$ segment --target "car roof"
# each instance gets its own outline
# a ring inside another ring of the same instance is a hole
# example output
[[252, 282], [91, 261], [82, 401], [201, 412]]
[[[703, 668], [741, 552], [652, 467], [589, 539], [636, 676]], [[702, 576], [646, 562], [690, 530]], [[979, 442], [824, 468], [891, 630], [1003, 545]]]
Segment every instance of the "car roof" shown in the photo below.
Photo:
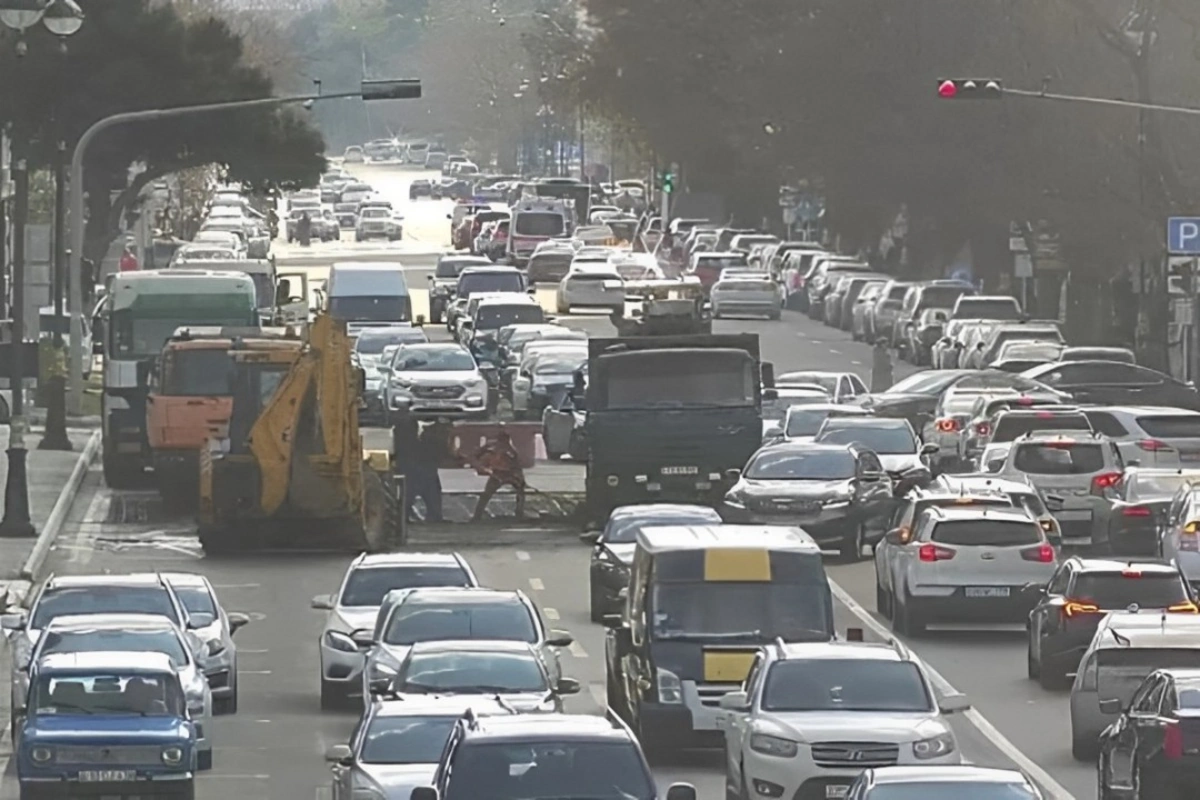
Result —
[[819, 549], [812, 538], [799, 527], [779, 525], [747, 524], [699, 524], [691, 525], [643, 526], [638, 533], [638, 543], [641, 548], [651, 553], [722, 548], [737, 549], [754, 548], [819, 553]]
[[468, 698], [460, 695], [405, 695], [404, 700], [379, 700], [374, 707], [373, 716], [378, 717], [433, 716], [447, 716], [460, 717], [469, 709], [478, 716], [511, 714], [511, 709], [494, 698], [473, 696]]
[[436, 604], [440, 605], [465, 603], [502, 603], [525, 602], [524, 594], [517, 590], [507, 590], [471, 587], [419, 587], [411, 590], [406, 599], [405, 604]]
[[1146, 405], [1142, 406], [1108, 405], [1089, 407], [1088, 410], [1122, 413], [1133, 415], [1175, 416], [1183, 417], [1188, 416], [1200, 416], [1200, 411], [1175, 407]]
[[[1184, 639], [1190, 642], [1196, 642], [1200, 637], [1200, 616], [1189, 614], [1170, 614], [1164, 611], [1152, 610], [1147, 612], [1127, 611], [1112, 611], [1105, 615], [1098, 628], [1097, 641], [1108, 646], [1151, 646], [1169, 644], [1172, 639]], [[1129, 645], [1124, 645], [1111, 636], [1101, 638], [1099, 631], [1114, 629], [1129, 641]]]
[[422, 654], [426, 655], [441, 652], [499, 652], [503, 653], [536, 655], [531, 645], [525, 642], [510, 640], [498, 640], [477, 639], [473, 640], [434, 640], [417, 642], [412, 645], [410, 651], [413, 655]]
[[46, 584], [46, 589], [96, 586], [100, 587], [115, 586], [143, 587], [162, 586], [162, 581], [159, 573], [133, 573], [129, 574], [58, 575], [53, 576]]
[[970, 765], [933, 765], [929, 766], [908, 765], [904, 766], [892, 766], [873, 769], [871, 775], [875, 783], [898, 783], [918, 779], [931, 782], [957, 782], [965, 780], [973, 780], [1000, 783], [1020, 783], [1032, 785], [1028, 778], [1021, 772], [1011, 769]]
[[108, 614], [97, 614], [65, 615], [56, 617], [47, 624], [46, 631], [58, 631], [76, 629], [90, 629], [99, 628], [156, 630], [166, 628], [174, 630], [178, 628], [173, 621], [163, 615], [149, 614], [115, 613]]
[[110, 670], [124, 672], [168, 672], [175, 675], [175, 669], [169, 657], [163, 653], [140, 651], [82, 651], [69, 653], [56, 653], [44, 656], [39, 663], [38, 670], [40, 674], [59, 671], [74, 672]]
[[912, 660], [905, 656], [905, 651], [887, 643], [873, 642], [827, 641], [829, 642], [800, 642], [786, 643], [776, 651], [785, 659], [851, 659], [903, 661]]
[[649, 503], [620, 506], [612, 510], [609, 516], [609, 521], [615, 521], [631, 519], [650, 519], [661, 516], [691, 516], [716, 520], [720, 520], [720, 515], [716, 510], [708, 506], [677, 503]]
[[943, 474], [936, 479], [949, 487], [959, 486], [964, 489], [970, 490], [980, 485], [987, 488], [1006, 493], [1021, 492], [1036, 492], [1035, 488], [1025, 479], [1003, 478], [993, 476], [989, 474], [969, 474], [953, 475]]
[[905, 418], [893, 418], [868, 415], [864, 416], [830, 417], [825, 424], [832, 428], [836, 427], [849, 428], [858, 427], [869, 428], [898, 428], [911, 427]]
[[848, 412], [846, 416], [870, 416], [872, 411], [860, 407], [843, 404], [830, 402], [826, 403], [819, 403], [795, 405], [789, 406], [786, 413], [790, 414], [794, 411], [843, 411]]
[[1179, 569], [1174, 565], [1164, 561], [1141, 559], [1124, 559], [1093, 557], [1077, 555], [1068, 559], [1077, 564], [1083, 572], [1120, 572], [1132, 570], [1142, 573], [1148, 573], [1170, 575], [1180, 575]]
[[503, 265], [490, 265], [482, 264], [478, 266], [471, 266], [466, 268], [460, 273], [460, 277], [468, 275], [483, 274], [523, 274], [521, 271], [514, 267]]
[[607, 740], [615, 742], [632, 742], [632, 736], [626, 729], [610, 721], [604, 716], [585, 714], [519, 714], [504, 716], [491, 716], [478, 721], [464, 740], [464, 745], [476, 739], [494, 741], [540, 741], [557, 742], [577, 740]]
[[536, 298], [520, 292], [511, 292], [507, 293], [497, 293], [479, 298], [478, 306], [517, 305], [540, 306]]
[[459, 554], [455, 552], [395, 552], [391, 553], [375, 553], [363, 554], [351, 564], [353, 569], [364, 569], [401, 566], [458, 566], [462, 563]]
[[969, 520], [977, 520], [983, 518], [1009, 522], [1032, 523], [1032, 519], [1027, 511], [1023, 508], [1012, 506], [978, 507], [966, 506], [962, 507], [938, 507], [932, 508], [927, 511], [940, 522], [951, 522]]
[[853, 454], [858, 449], [852, 444], [839, 444], [823, 442], [805, 442], [790, 440], [784, 440], [777, 443], [769, 445], [764, 449], [760, 449], [760, 453], [768, 450], [772, 453], [786, 452], [797, 453], [831, 453], [836, 452]]

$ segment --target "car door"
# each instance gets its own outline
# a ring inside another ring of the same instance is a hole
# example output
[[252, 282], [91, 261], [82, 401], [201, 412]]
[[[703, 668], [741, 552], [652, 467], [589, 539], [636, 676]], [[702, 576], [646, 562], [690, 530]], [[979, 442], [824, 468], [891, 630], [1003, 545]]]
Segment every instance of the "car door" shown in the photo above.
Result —
[[744, 778], [741, 773], [742, 754], [749, 745], [750, 711], [754, 706], [756, 692], [764, 672], [764, 655], [760, 652], [755, 656], [742, 687], [747, 699], [747, 708], [740, 710], [724, 710], [721, 722], [725, 731], [726, 753], [726, 774], [735, 791], [740, 792], [741, 783]]
[[1040, 659], [1042, 654], [1042, 640], [1044, 636], [1051, 635], [1060, 627], [1062, 602], [1067, 596], [1074, 574], [1074, 566], [1069, 562], [1062, 565], [1043, 589], [1037, 605], [1033, 609], [1030, 614], [1030, 639]]
[[306, 323], [309, 318], [309, 297], [308, 274], [300, 272], [294, 273], [281, 273], [276, 276], [276, 312], [281, 324], [285, 325]]
[[1166, 680], [1161, 674], [1153, 674], [1147, 678], [1135, 692], [1128, 709], [1115, 721], [1115, 727], [1109, 734], [1110, 747], [1108, 757], [1108, 769], [1115, 782], [1125, 786], [1132, 786], [1137, 754], [1146, 746], [1143, 740], [1153, 740], [1153, 731], [1160, 725], [1159, 710], [1166, 687]]
[[[353, 779], [354, 767], [335, 762], [329, 766], [332, 776], [332, 800], [353, 800]], [[352, 754], [355, 754], [355, 763], [360, 750], [369, 715], [363, 715], [356, 724], [349, 739], [349, 746]]]
[[556, 408], [549, 405], [543, 412], [543, 441], [548, 457], [553, 459], [569, 453], [572, 433], [575, 426], [575, 411], [571, 397], [568, 393], [563, 396], [561, 404]]

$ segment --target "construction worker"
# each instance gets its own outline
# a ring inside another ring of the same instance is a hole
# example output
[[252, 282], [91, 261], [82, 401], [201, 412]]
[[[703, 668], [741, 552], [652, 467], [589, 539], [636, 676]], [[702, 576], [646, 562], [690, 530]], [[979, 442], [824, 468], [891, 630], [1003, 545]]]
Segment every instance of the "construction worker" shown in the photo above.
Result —
[[394, 474], [405, 479], [406, 495], [406, 510], [410, 519], [414, 518], [412, 510], [419, 481], [416, 475], [419, 445], [419, 427], [417, 421], [408, 415], [393, 420], [392, 431], [392, 453]]
[[501, 429], [493, 440], [488, 442], [472, 459], [488, 476], [486, 485], [478, 501], [471, 521], [480, 521], [487, 505], [499, 489], [504, 486], [511, 486], [516, 494], [516, 518], [524, 518], [526, 489], [526, 483], [520, 463], [520, 457], [507, 431]]
[[422, 430], [418, 438], [416, 458], [411, 466], [409, 476], [410, 496], [414, 498], [419, 497], [424, 501], [426, 522], [437, 523], [443, 521], [442, 487], [438, 470], [449, 457], [451, 427], [445, 419], [439, 419]]

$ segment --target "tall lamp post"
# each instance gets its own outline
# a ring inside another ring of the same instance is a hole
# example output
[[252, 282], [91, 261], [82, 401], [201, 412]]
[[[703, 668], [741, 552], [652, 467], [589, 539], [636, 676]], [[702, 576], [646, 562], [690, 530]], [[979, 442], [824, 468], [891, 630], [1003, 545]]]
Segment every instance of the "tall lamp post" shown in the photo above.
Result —
[[[4, 518], [0, 519], [0, 536], [31, 536], [37, 533], [29, 515], [29, 482], [25, 467], [25, 378], [24, 365], [25, 331], [25, 223], [29, 215], [29, 141], [18, 116], [13, 132], [13, 183], [17, 187], [13, 197], [12, 298], [12, 338], [8, 378], [12, 391], [12, 412], [8, 430], [8, 469], [5, 478], [5, 501]], [[83, 15], [73, 0], [0, 0], [0, 23], [17, 32], [17, 57], [24, 56], [29, 48], [25, 41], [25, 32], [41, 21], [52, 34], [67, 36], [79, 30]]]

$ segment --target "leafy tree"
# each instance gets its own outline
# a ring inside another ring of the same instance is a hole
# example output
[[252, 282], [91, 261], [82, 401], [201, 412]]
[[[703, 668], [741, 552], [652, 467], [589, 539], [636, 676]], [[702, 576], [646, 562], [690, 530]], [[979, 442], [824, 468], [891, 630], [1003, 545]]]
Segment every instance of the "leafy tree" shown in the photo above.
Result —
[[[18, 60], [12, 47], [0, 47], [0, 122], [14, 122], [21, 137], [28, 138], [33, 165], [50, 164], [57, 139], [73, 142], [95, 121], [119, 112], [266, 97], [272, 93], [272, 83], [263, 71], [245, 64], [241, 39], [222, 21], [208, 17], [186, 23], [171, 5], [141, 0], [79, 0], [87, 18], [81, 30], [69, 40], [65, 56], [42, 29], [29, 31], [28, 54]], [[99, 260], [118, 233], [120, 216], [147, 184], [171, 172], [208, 164], [223, 164], [230, 180], [254, 183], [289, 182], [314, 185], [325, 167], [323, 137], [297, 111], [280, 109], [239, 111], [190, 116], [116, 128], [102, 134], [89, 149], [85, 174], [88, 213], [84, 256]], [[129, 181], [129, 166], [143, 163], [147, 168]]]

